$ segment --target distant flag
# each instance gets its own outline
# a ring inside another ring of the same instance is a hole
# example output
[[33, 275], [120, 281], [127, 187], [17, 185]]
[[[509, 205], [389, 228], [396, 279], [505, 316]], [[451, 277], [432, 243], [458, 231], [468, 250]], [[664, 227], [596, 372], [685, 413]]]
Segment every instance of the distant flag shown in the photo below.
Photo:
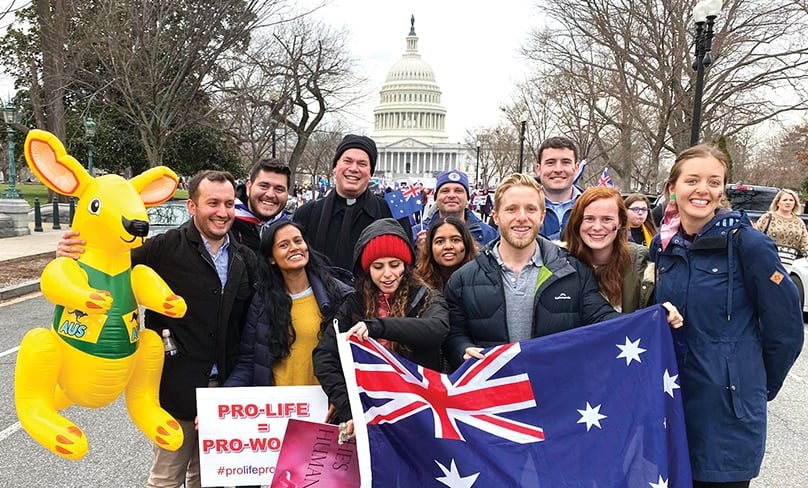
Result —
[[577, 172], [574, 176], [573, 182], [573, 186], [578, 184], [578, 180], [582, 177], [584, 170], [589, 162], [585, 159], [580, 162]]
[[355, 427], [362, 487], [383, 486], [463, 487], [468, 488], [510, 486], [688, 488], [692, 486], [679, 379], [672, 338], [661, 306], [652, 307], [613, 320], [518, 343], [505, 344], [483, 351], [484, 359], [466, 362], [450, 376], [413, 364], [370, 339], [360, 343], [355, 337], [338, 341]]
[[412, 184], [414, 185], [410, 185], [403, 190], [403, 196], [407, 199], [411, 198], [412, 197], [419, 198], [420, 194], [420, 188], [418, 185]]
[[604, 167], [602, 174], [599, 179], [598, 184], [598, 186], [614, 187], [614, 183], [608, 172], [608, 167]]
[[391, 192], [385, 193], [384, 198], [388, 205], [394, 218], [397, 219], [410, 216], [422, 210], [421, 202], [418, 198], [409, 195], [405, 196], [404, 191], [399, 189]]

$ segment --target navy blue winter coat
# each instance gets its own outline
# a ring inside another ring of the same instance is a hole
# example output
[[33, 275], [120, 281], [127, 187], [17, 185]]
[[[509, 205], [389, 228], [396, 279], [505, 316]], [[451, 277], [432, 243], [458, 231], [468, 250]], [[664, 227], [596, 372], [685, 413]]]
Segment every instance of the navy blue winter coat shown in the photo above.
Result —
[[803, 342], [803, 322], [797, 291], [780, 262], [773, 241], [752, 227], [746, 215], [740, 212], [721, 210], [690, 242], [679, 234], [673, 237], [666, 249], [662, 251], [659, 234], [653, 239], [650, 252], [657, 269], [656, 298], [659, 303], [669, 301], [678, 307], [684, 318], [684, 327], [674, 331], [691, 463], [694, 480], [716, 482], [750, 480], [758, 475], [765, 449], [767, 401], [774, 398], [801, 350]]
[[[263, 299], [262, 293], [255, 293], [248, 312], [241, 339], [237, 364], [223, 386], [229, 387], [246, 386], [274, 386], [272, 368], [275, 362], [279, 359], [270, 353], [269, 340], [269, 324]], [[332, 303], [326, 292], [325, 285], [315, 276], [309, 273], [309, 279], [315, 299], [324, 318], [323, 323], [330, 326], [331, 320], [338, 310], [345, 298], [353, 292], [352, 288], [337, 280], [340, 296], [338, 302]]]

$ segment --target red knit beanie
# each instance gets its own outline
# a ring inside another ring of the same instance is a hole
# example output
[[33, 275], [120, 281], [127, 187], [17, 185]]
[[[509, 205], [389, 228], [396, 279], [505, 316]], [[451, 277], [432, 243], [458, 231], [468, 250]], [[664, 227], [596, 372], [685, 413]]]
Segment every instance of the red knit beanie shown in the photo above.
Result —
[[367, 271], [374, 261], [381, 258], [395, 258], [399, 259], [409, 266], [413, 265], [413, 253], [408, 243], [404, 241], [401, 237], [391, 234], [383, 234], [372, 239], [367, 243], [362, 251], [360, 263], [363, 271]]

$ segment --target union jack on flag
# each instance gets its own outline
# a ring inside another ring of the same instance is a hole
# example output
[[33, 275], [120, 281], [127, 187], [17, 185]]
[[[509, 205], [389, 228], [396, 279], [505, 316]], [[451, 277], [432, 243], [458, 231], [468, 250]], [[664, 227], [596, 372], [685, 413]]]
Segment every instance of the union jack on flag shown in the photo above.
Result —
[[603, 171], [599, 179], [598, 186], [614, 187], [614, 183], [608, 172], [608, 167], [604, 167]]
[[562, 487], [622, 487], [679, 488], [692, 486], [675, 354], [663, 307], [657, 305], [614, 320], [535, 339], [486, 349], [482, 360], [469, 360], [449, 376], [416, 365], [372, 341], [338, 340], [354, 420], [362, 487]]
[[544, 441], [544, 431], [539, 427], [511, 420], [498, 414], [535, 407], [536, 403], [527, 374], [521, 374], [494, 379], [494, 375], [521, 350], [518, 342], [495, 350], [483, 360], [475, 363], [453, 381], [447, 376], [417, 365], [408, 364], [375, 341], [360, 343], [353, 337], [352, 342], [364, 352], [380, 361], [372, 364], [356, 363], [356, 375], [358, 390], [373, 399], [390, 401], [380, 406], [373, 406], [365, 411], [365, 418], [368, 424], [395, 423], [425, 410], [430, 412], [434, 423], [434, 437], [442, 439], [465, 440], [457, 425], [458, 421], [501, 438], [521, 443]]
[[408, 200], [412, 197], [419, 198], [421, 188], [417, 185], [413, 184], [406, 187], [403, 191], [403, 196]]

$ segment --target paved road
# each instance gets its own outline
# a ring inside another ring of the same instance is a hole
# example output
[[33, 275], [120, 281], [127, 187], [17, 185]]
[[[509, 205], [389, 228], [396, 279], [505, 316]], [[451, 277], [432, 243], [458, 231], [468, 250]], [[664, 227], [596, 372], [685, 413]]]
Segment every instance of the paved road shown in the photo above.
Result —
[[51, 317], [53, 308], [43, 297], [23, 301], [0, 304], [0, 393], [0, 451], [4, 454], [0, 458], [0, 487], [9, 488], [65, 487], [78, 488], [98, 487], [133, 488], [145, 486], [151, 458], [150, 442], [131, 424], [122, 399], [103, 409], [70, 408], [64, 414], [85, 430], [90, 444], [90, 453], [81, 461], [68, 461], [54, 455], [39, 446], [19, 427], [13, 403], [13, 383], [16, 349], [27, 329], [47, 325]]
[[[65, 460], [51, 454], [33, 442], [27, 434], [19, 428], [13, 403], [13, 380], [16, 349], [27, 329], [45, 325], [50, 321], [52, 306], [41, 297], [9, 302], [0, 305], [0, 409], [0, 488], [29, 488], [48, 487], [82, 488], [99, 486], [133, 488], [145, 486], [151, 455], [150, 444], [131, 423], [121, 400], [103, 409], [70, 408], [65, 414], [86, 431], [90, 444], [90, 453], [82, 460], [74, 462]], [[808, 454], [808, 355], [804, 350], [778, 397], [769, 406], [769, 428], [768, 445], [761, 476], [752, 483], [753, 488], [802, 488], [808, 486], [808, 471], [804, 467]]]

